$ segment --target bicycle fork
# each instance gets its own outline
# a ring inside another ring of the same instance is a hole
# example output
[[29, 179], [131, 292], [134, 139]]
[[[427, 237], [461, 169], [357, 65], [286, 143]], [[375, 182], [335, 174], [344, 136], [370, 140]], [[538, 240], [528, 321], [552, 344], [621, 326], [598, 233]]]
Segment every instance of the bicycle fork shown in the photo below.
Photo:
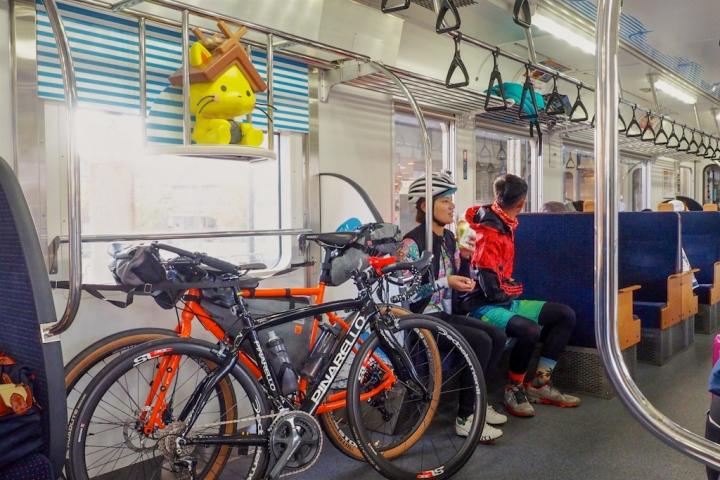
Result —
[[430, 394], [425, 386], [420, 379], [416, 370], [409, 357], [408, 353], [398, 342], [394, 335], [387, 329], [382, 327], [377, 329], [378, 333], [379, 342], [384, 352], [393, 360], [391, 363], [397, 370], [396, 375], [400, 381], [407, 385], [411, 382], [416, 385], [424, 402], [430, 401]]

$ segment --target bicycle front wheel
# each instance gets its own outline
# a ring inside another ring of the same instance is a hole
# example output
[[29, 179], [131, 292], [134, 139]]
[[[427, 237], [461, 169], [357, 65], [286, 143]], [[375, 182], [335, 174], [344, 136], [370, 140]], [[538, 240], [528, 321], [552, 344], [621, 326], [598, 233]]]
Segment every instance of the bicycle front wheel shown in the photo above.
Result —
[[[149, 342], [123, 353], [102, 370], [89, 385], [77, 406], [71, 424], [69, 456], [72, 478], [82, 480], [94, 478], [132, 480], [151, 479], [190, 479], [189, 472], [178, 467], [173, 436], [185, 427], [178, 417], [202, 380], [220, 361], [216, 346], [199, 340], [174, 338]], [[269, 420], [256, 417], [270, 414], [270, 408], [260, 386], [244, 366], [238, 364], [217, 386], [202, 409], [190, 435], [229, 435], [241, 432], [255, 433], [267, 431]], [[194, 445], [183, 450], [183, 456], [192, 458], [197, 462], [196, 479], [216, 480], [224, 470], [233, 478], [260, 479], [267, 467], [268, 453], [265, 447], [232, 448], [222, 445]], [[161, 420], [162, 426], [145, 428], [154, 409]], [[171, 374], [167, 366], [172, 360], [177, 363]], [[168, 381], [159, 387], [158, 378]], [[160, 390], [165, 396], [160, 403]]]
[[[471, 457], [478, 443], [484, 424], [486, 404], [485, 381], [478, 361], [467, 341], [451, 326], [433, 317], [413, 314], [401, 317], [396, 326], [373, 332], [358, 351], [351, 367], [348, 385], [348, 402], [349, 418], [356, 444], [367, 461], [386, 478], [397, 480], [424, 478], [445, 479], [457, 473]], [[383, 392], [368, 399], [367, 394], [377, 383], [378, 371], [373, 356], [391, 364], [394, 372], [408, 371], [402, 364], [410, 364], [416, 373], [416, 381], [399, 377], [392, 389], [393, 397]], [[403, 443], [404, 451], [392, 458], [382, 454], [388, 448], [399, 444], [399, 440], [407, 437], [406, 424], [408, 419], [420, 419], [423, 425], [423, 436], [412, 443]], [[474, 415], [471, 427], [464, 426], [462, 433], [456, 430], [456, 421], [461, 409], [464, 417]], [[432, 353], [435, 346], [440, 350], [439, 358]]]

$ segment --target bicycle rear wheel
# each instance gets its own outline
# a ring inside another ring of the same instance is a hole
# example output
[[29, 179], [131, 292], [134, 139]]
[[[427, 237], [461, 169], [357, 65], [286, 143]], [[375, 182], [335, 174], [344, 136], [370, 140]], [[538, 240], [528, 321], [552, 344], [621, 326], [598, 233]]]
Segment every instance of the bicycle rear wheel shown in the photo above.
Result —
[[[395, 480], [407, 480], [421, 478], [449, 478], [460, 470], [472, 455], [481, 435], [485, 417], [486, 399], [484, 378], [476, 357], [464, 338], [448, 324], [432, 317], [413, 314], [400, 318], [397, 326], [387, 330], [393, 337], [387, 339], [397, 352], [405, 352], [406, 358], [412, 365], [424, 390], [412, 382], [399, 379], [393, 388], [397, 398], [389, 398], [382, 393], [370, 399], [360, 398], [376, 383], [373, 377], [375, 369], [372, 354], [386, 359], [396, 372], [402, 370], [398, 357], [390, 349], [381, 347], [380, 332], [375, 331], [366, 339], [353, 361], [349, 376], [348, 391], [349, 418], [356, 444], [367, 461], [385, 477]], [[407, 434], [398, 419], [410, 416], [423, 422], [423, 435], [392, 459], [382, 454], [384, 449], [396, 445]], [[465, 407], [471, 409], [474, 420], [465, 437], [455, 433], [458, 404], [462, 401]], [[432, 355], [432, 345], [440, 349], [440, 359]], [[426, 341], [428, 333], [433, 338], [432, 344]]]
[[[69, 456], [72, 478], [83, 480], [92, 478], [132, 480], [155, 478], [188, 479], [188, 472], [176, 468], [173, 435], [185, 427], [176, 419], [199, 383], [220, 362], [215, 345], [197, 340], [176, 338], [159, 340], [143, 344], [120, 355], [98, 374], [88, 387], [76, 410], [71, 432]], [[270, 408], [259, 384], [242, 365], [238, 365], [218, 385], [202, 410], [191, 435], [200, 434], [208, 435], [229, 434], [245, 431], [253, 433], [266, 431], [270, 421], [253, 417], [270, 414]], [[267, 448], [261, 447], [232, 449], [228, 446], [198, 446], [190, 447], [184, 454], [192, 457], [198, 462], [196, 479], [216, 480], [224, 469], [233, 478], [261, 479], [268, 462]], [[165, 389], [165, 404], [159, 412], [164, 428], [153, 428], [149, 434], [144, 429], [148, 416], [148, 407], [155, 407], [158, 397], [149, 396], [153, 382], [163, 361], [173, 358], [179, 360], [171, 381]], [[253, 418], [242, 423], [232, 422], [247, 417]]]

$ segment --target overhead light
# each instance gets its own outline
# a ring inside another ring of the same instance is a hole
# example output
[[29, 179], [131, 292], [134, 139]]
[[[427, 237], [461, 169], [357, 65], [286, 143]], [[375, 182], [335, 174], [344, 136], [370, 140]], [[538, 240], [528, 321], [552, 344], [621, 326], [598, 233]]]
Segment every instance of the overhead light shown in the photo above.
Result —
[[596, 49], [596, 44], [582, 36], [563, 26], [562, 26], [553, 20], [539, 14], [535, 14], [532, 18], [532, 25], [536, 26], [542, 30], [547, 32], [590, 54], [595, 55]]
[[655, 83], [655, 87], [660, 90], [678, 99], [685, 103], [693, 105], [697, 103], [697, 99], [694, 97], [669, 84], [662, 80], [657, 80]]

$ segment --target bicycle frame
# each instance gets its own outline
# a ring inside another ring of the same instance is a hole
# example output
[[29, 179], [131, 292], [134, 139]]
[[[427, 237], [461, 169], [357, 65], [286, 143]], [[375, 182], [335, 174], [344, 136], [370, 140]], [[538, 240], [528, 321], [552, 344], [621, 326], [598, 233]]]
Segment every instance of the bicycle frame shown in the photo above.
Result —
[[[327, 365], [326, 369], [334, 366], [335, 370], [332, 380], [326, 379], [326, 371], [320, 376], [322, 389], [316, 387], [311, 396], [307, 396], [307, 382], [301, 378], [298, 398], [304, 398], [299, 408], [309, 412], [307, 402], [312, 401], [312, 414], [320, 414], [345, 407], [346, 403], [346, 391], [331, 395], [323, 402], [324, 396], [331, 385], [350, 351], [356, 351], [355, 343], [363, 343], [359, 338], [361, 331], [356, 332], [353, 328], [359, 321], [363, 329], [369, 319], [360, 312], [349, 325], [332, 312], [343, 310], [359, 311], [368, 301], [361, 299], [345, 300], [321, 304], [326, 284], [321, 283], [315, 288], [239, 290], [238, 294], [252, 298], [287, 296], [308, 296], [316, 293], [315, 305], [263, 317], [261, 323], [255, 324], [248, 314], [245, 319], [253, 324], [245, 327], [239, 336], [238, 347], [244, 340], [249, 339], [256, 357], [257, 363], [237, 347], [237, 358], [246, 365], [255, 377], [263, 382], [268, 394], [278, 405], [283, 404], [277, 389], [278, 382], [274, 371], [270, 368], [261, 346], [257, 331], [267, 329], [302, 318], [313, 317], [313, 332], [311, 337], [310, 350], [313, 346], [320, 316], [326, 313], [332, 322], [340, 325], [347, 332], [343, 339], [344, 347], [348, 338], [353, 340], [342, 358], [334, 357], [332, 362]], [[139, 417], [145, 421], [144, 431], [148, 436], [157, 428], [165, 428], [161, 418], [166, 405], [165, 394], [172, 382], [180, 359], [172, 356], [162, 358], [145, 403], [146, 408]], [[193, 317], [197, 317], [201, 324], [219, 340], [224, 341], [228, 339], [223, 329], [215, 323], [196, 300], [201, 297], [200, 289], [190, 289], [185, 296], [186, 302], [182, 312], [180, 324], [175, 329], [181, 338], [191, 337]], [[398, 380], [391, 369], [373, 353], [372, 358], [386, 373], [386, 377], [382, 383], [360, 397], [362, 401], [372, 398], [382, 391], [391, 387]], [[229, 367], [219, 369], [215, 372], [228, 373], [234, 364]], [[216, 384], [205, 389], [208, 396]], [[373, 302], [376, 313], [380, 313]]]

